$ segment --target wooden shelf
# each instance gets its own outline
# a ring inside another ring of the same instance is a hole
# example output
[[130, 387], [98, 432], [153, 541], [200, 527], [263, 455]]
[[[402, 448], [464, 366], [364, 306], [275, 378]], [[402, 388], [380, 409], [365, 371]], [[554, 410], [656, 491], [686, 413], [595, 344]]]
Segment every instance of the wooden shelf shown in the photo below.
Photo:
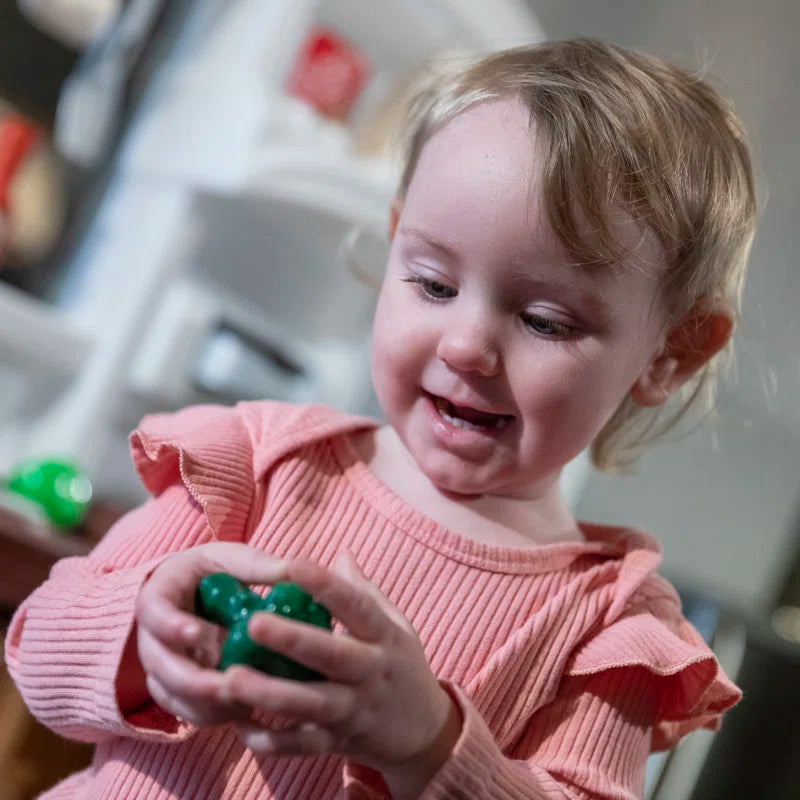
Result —
[[[5, 800], [31, 800], [63, 778], [89, 765], [93, 752], [93, 746], [64, 739], [38, 723], [28, 711], [5, 667], [3, 653], [4, 630], [0, 629], [0, 760], [0, 799]], [[38, 523], [17, 509], [0, 503], [0, 562], [2, 573], [0, 584], [0, 607], [3, 611], [3, 626], [16, 607], [41, 583], [46, 579], [53, 564], [62, 557], [86, 554], [95, 542], [93, 537], [63, 533], [45, 523]]]
[[0, 736], [0, 796], [5, 800], [31, 800], [60, 780], [90, 764], [94, 746], [67, 740], [54, 734], [35, 720], [28, 711], [9, 675], [2, 657], [4, 638], [0, 632]]
[[53, 564], [60, 558], [75, 555], [83, 555], [89, 552], [94, 543], [86, 537], [78, 537], [58, 532], [55, 528], [37, 523], [13, 508], [0, 504], [0, 563], [2, 567], [2, 580], [0, 584], [0, 607], [13, 610], [40, 584], [46, 579]]

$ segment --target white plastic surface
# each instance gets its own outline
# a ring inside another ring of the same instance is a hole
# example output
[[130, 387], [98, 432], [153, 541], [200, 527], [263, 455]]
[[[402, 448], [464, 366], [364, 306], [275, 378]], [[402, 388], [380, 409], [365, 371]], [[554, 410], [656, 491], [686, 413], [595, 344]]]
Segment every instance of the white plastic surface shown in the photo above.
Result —
[[50, 372], [58, 375], [76, 373], [86, 358], [91, 344], [90, 334], [81, 328], [64, 314], [53, 310], [51, 306], [5, 283], [0, 283], [0, 340], [2, 347], [0, 358], [4, 364], [33, 373]]
[[[128, 481], [127, 473], [107, 463], [110, 454], [122, 453], [132, 414], [180, 405], [198, 397], [191, 378], [200, 345], [222, 317], [300, 360], [319, 401], [358, 413], [376, 412], [369, 379], [369, 335], [373, 297], [337, 260], [338, 243], [355, 224], [383, 231], [396, 177], [390, 164], [354, 156], [347, 127], [321, 118], [284, 92], [285, 79], [299, 46], [312, 25], [330, 25], [373, 61], [373, 81], [354, 113], [364, 115], [377, 97], [423, 58], [451, 48], [482, 50], [537, 39], [541, 34], [531, 9], [521, 0], [469, 0], [208, 0], [194, 4], [130, 123], [101, 207], [69, 264], [58, 310], [15, 303], [5, 325], [0, 314], [0, 360], [13, 351], [30, 360], [30, 371], [58, 369], [72, 376], [66, 388], [41, 398], [41, 413], [23, 429], [17, 419], [0, 420], [0, 442], [10, 444], [7, 461], [47, 452], [71, 457], [93, 476]], [[125, 495], [132, 487], [111, 482], [107, 491]]]

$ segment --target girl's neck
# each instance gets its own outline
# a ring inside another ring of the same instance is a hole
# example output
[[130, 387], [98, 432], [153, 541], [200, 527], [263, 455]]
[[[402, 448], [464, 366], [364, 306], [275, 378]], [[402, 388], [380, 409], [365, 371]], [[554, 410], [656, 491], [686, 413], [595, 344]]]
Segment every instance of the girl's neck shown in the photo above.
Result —
[[556, 479], [530, 498], [522, 499], [490, 494], [466, 497], [445, 494], [438, 490], [418, 468], [392, 428], [387, 426], [362, 432], [354, 437], [353, 444], [361, 457], [379, 479], [409, 504], [450, 530], [464, 537], [492, 545], [510, 547], [530, 547], [567, 541], [583, 541], [584, 537], [571, 512], [561, 496]]

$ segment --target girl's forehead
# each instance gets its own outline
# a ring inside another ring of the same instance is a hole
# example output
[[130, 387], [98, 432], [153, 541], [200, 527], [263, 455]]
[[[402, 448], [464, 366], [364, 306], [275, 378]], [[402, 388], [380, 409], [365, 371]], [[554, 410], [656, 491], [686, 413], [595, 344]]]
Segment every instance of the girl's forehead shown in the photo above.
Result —
[[522, 108], [507, 101], [492, 101], [477, 105], [461, 113], [435, 133], [423, 148], [404, 199], [404, 205], [417, 216], [438, 227], [440, 221], [453, 228], [477, 226], [473, 233], [493, 231], [511, 233], [529, 225], [534, 232], [540, 229], [539, 159], [535, 156], [532, 137]]
[[[543, 154], [537, 143], [535, 125], [531, 124], [529, 112], [516, 97], [481, 102], [463, 111], [435, 132], [423, 149], [405, 198], [409, 213], [405, 221], [418, 231], [429, 232], [446, 246], [483, 237], [502, 241], [516, 253], [511, 258], [523, 265], [535, 257], [547, 257], [566, 266], [576, 266], [577, 257], [569, 252], [554, 231], [546, 212], [542, 191]], [[660, 271], [664, 263], [664, 254], [657, 237], [649, 227], [621, 206], [612, 211], [609, 222], [616, 241], [629, 256], [625, 264], [606, 266], [611, 272], [623, 273], [630, 268], [649, 272]], [[587, 223], [583, 236], [585, 243], [592, 249], [592, 229]]]
[[530, 174], [537, 160], [535, 130], [529, 123], [529, 114], [519, 100], [507, 98], [478, 103], [461, 112], [434, 132], [422, 150], [416, 172], [429, 168], [445, 169], [449, 166], [478, 171], [495, 171], [507, 168]]

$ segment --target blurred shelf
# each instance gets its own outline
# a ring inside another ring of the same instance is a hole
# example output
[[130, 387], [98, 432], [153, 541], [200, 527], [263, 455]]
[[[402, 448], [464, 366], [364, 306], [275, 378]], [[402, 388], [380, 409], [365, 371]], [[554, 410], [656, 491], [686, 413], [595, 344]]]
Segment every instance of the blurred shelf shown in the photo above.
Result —
[[[110, 496], [127, 498], [140, 488], [133, 472], [119, 467], [127, 452], [125, 437], [133, 416], [199, 401], [226, 402], [245, 390], [287, 400], [310, 399], [355, 413], [377, 413], [369, 375], [369, 345], [374, 290], [347, 273], [336, 252], [350, 232], [360, 228], [358, 263], [385, 265], [385, 229], [398, 175], [388, 145], [410, 79], [427, 59], [444, 54], [486, 51], [542, 38], [533, 9], [524, 0], [251, 0], [187, 3], [185, 18], [174, 30], [131, 111], [98, 209], [64, 267], [65, 280], [54, 307], [10, 291], [0, 291], [0, 369], [11, 361], [23, 380], [0, 423], [0, 464], [52, 452], [75, 460]], [[321, 28], [331, 30], [371, 64], [368, 79], [345, 120], [330, 120], [288, 92], [287, 80], [310, 33]], [[235, 352], [228, 346], [227, 371], [200, 359], [225, 341], [216, 336], [220, 329], [239, 334]], [[87, 59], [77, 77], [91, 87], [102, 78], [103, 59]], [[242, 380], [257, 370], [259, 379], [247, 387]], [[43, 374], [60, 376], [47, 385]]]
[[4, 632], [0, 630], [0, 738], [0, 797], [4, 800], [32, 800], [60, 780], [90, 764], [94, 749], [92, 745], [70, 741], [56, 735], [35, 720], [27, 709], [7, 671], [2, 656]]
[[78, 371], [92, 345], [91, 337], [87, 331], [81, 329], [62, 312], [53, 306], [5, 283], [0, 282], [0, 341], [2, 345], [2, 359], [4, 363], [16, 366], [28, 372], [48, 372], [52, 374], [69, 374]]
[[54, 563], [60, 558], [88, 553], [94, 543], [84, 536], [80, 537], [60, 531], [26, 512], [10, 493], [2, 492], [0, 496], [0, 562], [3, 572], [3, 579], [0, 583], [0, 608], [13, 609], [39, 585], [46, 579]]

